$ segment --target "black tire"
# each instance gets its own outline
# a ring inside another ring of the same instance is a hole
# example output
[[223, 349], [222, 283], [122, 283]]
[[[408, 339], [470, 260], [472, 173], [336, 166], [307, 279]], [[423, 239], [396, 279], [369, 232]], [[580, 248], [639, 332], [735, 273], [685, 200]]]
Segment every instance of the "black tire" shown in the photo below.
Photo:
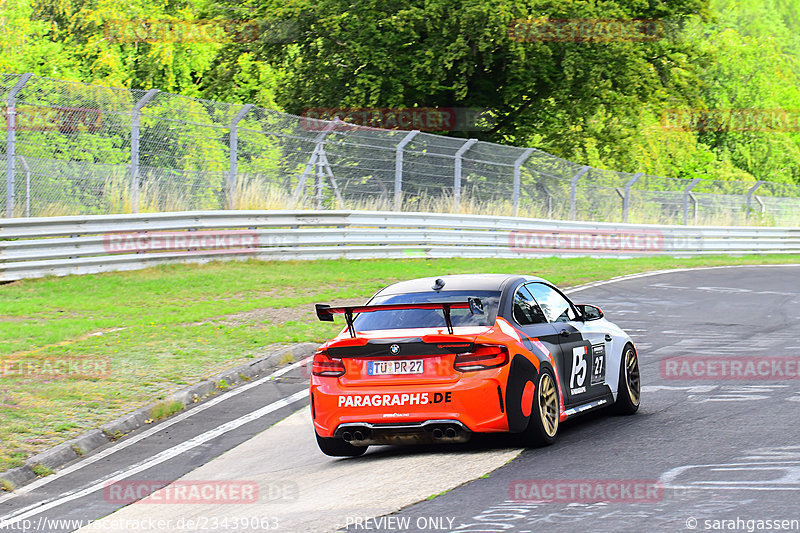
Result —
[[357, 457], [363, 455], [367, 450], [369, 446], [355, 446], [339, 438], [330, 438], [320, 437], [317, 433], [316, 435], [317, 442], [321, 451], [328, 456], [339, 457]]
[[632, 345], [628, 344], [623, 350], [622, 359], [620, 365], [617, 398], [614, 405], [614, 413], [621, 415], [630, 415], [636, 413], [639, 409], [641, 394], [641, 383], [638, 356]]
[[542, 368], [536, 383], [533, 400], [533, 404], [527, 427], [523, 433], [526, 443], [530, 446], [537, 447], [551, 445], [555, 440], [557, 435], [560, 413], [558, 391], [555, 379], [551, 370], [547, 368]]

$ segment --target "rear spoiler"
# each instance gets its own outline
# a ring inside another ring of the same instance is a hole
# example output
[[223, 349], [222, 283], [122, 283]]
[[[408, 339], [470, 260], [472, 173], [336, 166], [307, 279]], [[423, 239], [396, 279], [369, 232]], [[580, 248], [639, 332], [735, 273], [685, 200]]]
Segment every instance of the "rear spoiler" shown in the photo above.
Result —
[[326, 304], [316, 304], [316, 314], [320, 321], [333, 321], [333, 314], [344, 314], [351, 337], [355, 337], [355, 332], [353, 324], [353, 314], [378, 311], [389, 311], [419, 309], [425, 309], [442, 310], [447, 325], [448, 333], [454, 334], [450, 313], [451, 309], [470, 309], [472, 314], [484, 315], [483, 304], [479, 298], [470, 297], [464, 302], [420, 303], [396, 304], [388, 304], [357, 306], [331, 307]]

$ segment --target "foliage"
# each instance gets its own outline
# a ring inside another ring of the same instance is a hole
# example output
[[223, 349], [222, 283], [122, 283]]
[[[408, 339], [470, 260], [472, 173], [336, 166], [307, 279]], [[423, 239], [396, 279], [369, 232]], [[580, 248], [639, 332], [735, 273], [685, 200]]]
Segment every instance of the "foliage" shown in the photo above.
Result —
[[[730, 124], [698, 133], [698, 142], [712, 149], [720, 160], [730, 161], [734, 166], [760, 179], [782, 182], [800, 182], [800, 114], [800, 23], [797, 18], [800, 11], [795, 3], [780, 0], [715, 0], [716, 24], [708, 27], [689, 27], [685, 38], [697, 39], [707, 54], [713, 54], [715, 61], [707, 65], [700, 77], [703, 81], [702, 100], [708, 109], [742, 110], [743, 128]], [[774, 120], [780, 110], [789, 111], [789, 124]], [[750, 128], [754, 131], [739, 131]]]
[[[593, 167], [674, 177], [751, 181], [757, 179], [800, 183], [800, 134], [795, 110], [800, 109], [800, 7], [793, 0], [683, 0], [667, 2], [617, 0], [556, 2], [543, 0], [173, 0], [161, 2], [96, 0], [0, 0], [0, 72], [26, 72], [62, 79], [140, 89], [150, 88], [300, 113], [311, 107], [448, 107], [489, 109], [494, 126], [483, 131], [452, 131], [448, 134], [537, 148]], [[537, 38], [531, 27], [560, 20], [655, 21], [662, 30], [655, 39], [562, 38], [551, 40]], [[676, 130], [665, 128], [664, 117], [675, 109], [696, 116], [733, 109], [762, 110], [765, 122], [773, 109], [792, 111], [793, 127], [743, 129], [729, 125]], [[100, 139], [96, 150], [84, 151], [47, 137], [53, 153], [81, 160], [110, 157], [109, 163], [123, 163], [125, 148], [116, 138]], [[268, 146], [243, 157], [242, 172], [283, 172], [298, 162], [278, 163], [285, 155]], [[185, 150], [218, 174], [224, 137]], [[181, 165], [181, 157], [165, 155], [153, 165]]]
[[[4, 54], [0, 59], [0, 70], [15, 72], [32, 72], [38, 75], [68, 80], [146, 89], [153, 88], [190, 95], [198, 95], [197, 83], [200, 75], [209, 68], [222, 43], [196, 33], [198, 15], [202, 10], [204, 0], [182, 0], [166, 2], [98, 0], [5, 0], [10, 3], [5, 10], [8, 14], [7, 31], [0, 38], [0, 50], [21, 50], [22, 54]], [[164, 30], [169, 21], [181, 23], [171, 31]]]

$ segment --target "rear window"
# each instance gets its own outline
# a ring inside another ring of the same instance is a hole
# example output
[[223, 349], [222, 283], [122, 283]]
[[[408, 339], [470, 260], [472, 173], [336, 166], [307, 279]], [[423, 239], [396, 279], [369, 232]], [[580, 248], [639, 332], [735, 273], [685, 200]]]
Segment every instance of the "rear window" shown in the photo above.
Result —
[[[387, 304], [418, 303], [457, 303], [466, 302], [469, 297], [480, 298], [484, 306], [484, 315], [473, 315], [469, 309], [451, 309], [451, 322], [454, 327], [465, 326], [489, 326], [490, 317], [495, 316], [499, 304], [500, 292], [494, 291], [443, 291], [438, 294], [434, 292], [412, 293], [384, 296], [377, 295], [368, 305]], [[379, 311], [359, 314], [354, 321], [354, 326], [357, 331], [396, 329], [447, 327], [442, 310], [412, 309], [413, 310]]]

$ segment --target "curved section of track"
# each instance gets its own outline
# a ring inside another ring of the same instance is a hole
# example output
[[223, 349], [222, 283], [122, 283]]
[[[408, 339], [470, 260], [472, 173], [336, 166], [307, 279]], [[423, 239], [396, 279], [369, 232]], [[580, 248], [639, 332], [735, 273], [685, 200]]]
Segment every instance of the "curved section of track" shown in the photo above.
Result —
[[[800, 492], [800, 430], [797, 413], [800, 406], [800, 380], [791, 378], [800, 356], [800, 266], [715, 268], [644, 275], [581, 287], [570, 294], [576, 302], [596, 304], [637, 341], [643, 384], [642, 406], [637, 416], [617, 417], [597, 412], [561, 425], [558, 441], [551, 448], [520, 450], [518, 443], [509, 437], [480, 439], [463, 446], [410, 448], [374, 447], [363, 458], [334, 460], [318, 453], [306, 408], [274, 424], [275, 418], [251, 419], [238, 433], [206, 440], [188, 455], [196, 459], [179, 468], [171, 462], [138, 474], [139, 478], [255, 482], [259, 488], [258, 502], [159, 504], [139, 502], [108, 515], [94, 531], [117, 520], [151, 518], [170, 520], [173, 528], [193, 520], [194, 531], [203, 531], [202, 520], [217, 520], [216, 532], [231, 529], [233, 519], [252, 519], [244, 530], [301, 531], [462, 531], [682, 531], [715, 529], [715, 520], [799, 520], [795, 505]], [[689, 362], [723, 362], [753, 356], [783, 362], [783, 377], [772, 367], [769, 375], [754, 379], [666, 372], [665, 360], [678, 357]], [[64, 501], [65, 487], [46, 500], [51, 518], [60, 514], [96, 518], [114, 510], [99, 489], [74, 500]], [[277, 383], [268, 382], [248, 392], [249, 408], [241, 407], [242, 413], [304, 389], [303, 373], [294, 370]], [[623, 485], [628, 488], [611, 501], [598, 501], [586, 493], [570, 494], [570, 487], [586, 487], [607, 492]], [[118, 471], [73, 482], [72, 493], [84, 487], [101, 487], [103, 480], [126, 469], [116, 464]], [[561, 492], [537, 493], [533, 488], [561, 488]], [[29, 502], [28, 517], [36, 518], [35, 503]], [[300, 402], [274, 412], [289, 414]], [[636, 483], [642, 483], [644, 494], [636, 493]], [[220, 519], [229, 519], [229, 527], [222, 527]], [[226, 437], [231, 445], [216, 445]]]

